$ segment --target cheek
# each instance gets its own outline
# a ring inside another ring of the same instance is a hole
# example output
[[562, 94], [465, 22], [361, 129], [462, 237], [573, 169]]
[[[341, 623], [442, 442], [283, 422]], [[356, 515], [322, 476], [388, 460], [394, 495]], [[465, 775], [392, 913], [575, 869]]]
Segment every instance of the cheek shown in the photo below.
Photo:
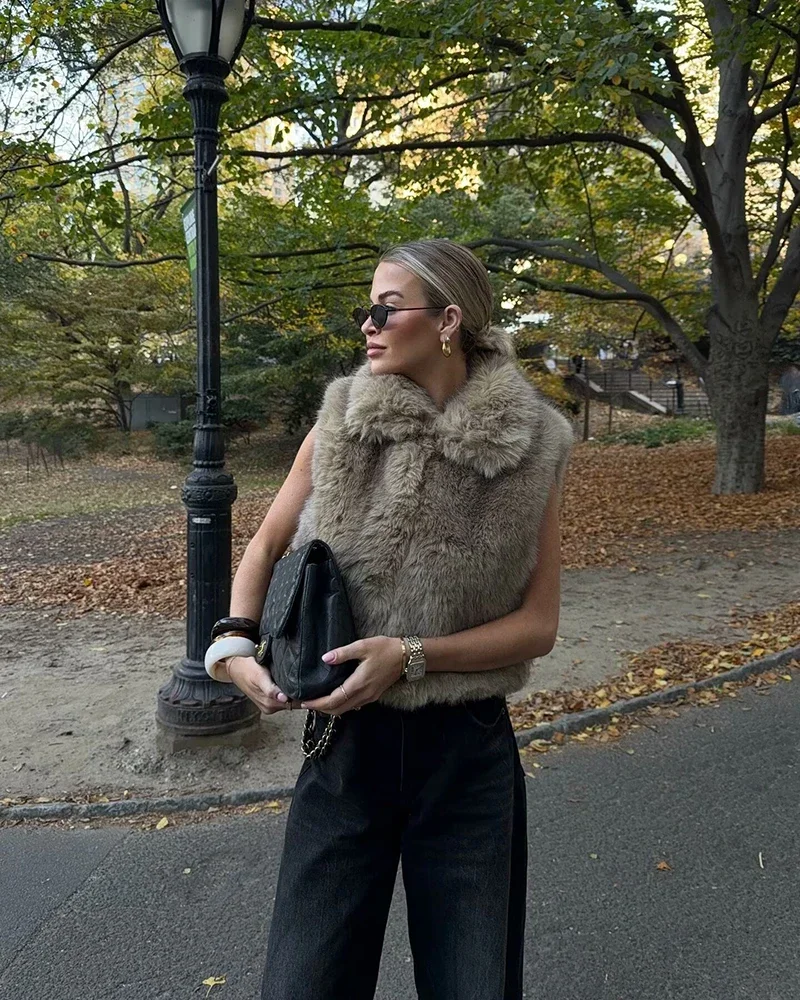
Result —
[[418, 363], [431, 356], [435, 348], [435, 336], [428, 330], [422, 330], [410, 324], [406, 329], [397, 331], [398, 335], [389, 341], [390, 351], [393, 359], [399, 363]]

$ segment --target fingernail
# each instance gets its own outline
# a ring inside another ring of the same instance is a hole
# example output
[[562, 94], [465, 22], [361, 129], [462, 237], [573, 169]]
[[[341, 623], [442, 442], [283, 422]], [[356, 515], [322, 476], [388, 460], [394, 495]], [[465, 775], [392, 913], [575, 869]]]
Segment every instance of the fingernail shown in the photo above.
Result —
[[288, 701], [288, 699], [286, 695], [282, 693], [277, 694], [277, 700], [284, 702]]
[[335, 661], [336, 656], [335, 652], [328, 652], [322, 656], [322, 660], [327, 663], [330, 663]]
[[301, 701], [301, 708], [307, 709], [308, 707], [309, 706], [305, 703], [302, 703]]

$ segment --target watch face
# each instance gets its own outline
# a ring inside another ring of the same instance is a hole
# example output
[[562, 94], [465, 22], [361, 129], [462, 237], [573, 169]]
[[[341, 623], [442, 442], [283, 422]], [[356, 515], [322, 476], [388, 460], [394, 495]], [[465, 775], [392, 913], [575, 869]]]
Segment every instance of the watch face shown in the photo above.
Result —
[[411, 660], [408, 664], [406, 674], [408, 680], [417, 680], [423, 677], [425, 673], [425, 665], [424, 661], [417, 661]]

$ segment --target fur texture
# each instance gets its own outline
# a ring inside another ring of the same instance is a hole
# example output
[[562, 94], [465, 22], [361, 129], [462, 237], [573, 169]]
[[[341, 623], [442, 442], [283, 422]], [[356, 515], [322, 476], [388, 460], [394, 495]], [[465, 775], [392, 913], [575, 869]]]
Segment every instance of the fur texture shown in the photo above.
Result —
[[[439, 409], [427, 392], [403, 375], [372, 376], [368, 362], [353, 375], [330, 382], [320, 409], [313, 462], [313, 491], [300, 516], [294, 547], [319, 537], [330, 545], [344, 574], [358, 632], [360, 636], [417, 634], [422, 637], [450, 634], [486, 623], [518, 608], [537, 559], [538, 532], [553, 482], [562, 483], [573, 438], [570, 424], [526, 379], [516, 363], [510, 336], [492, 327], [471, 363], [467, 383]], [[530, 662], [479, 672], [432, 672], [416, 683], [398, 682], [384, 693], [382, 703], [411, 710], [430, 702], [456, 703], [476, 698], [510, 694], [526, 683]]]

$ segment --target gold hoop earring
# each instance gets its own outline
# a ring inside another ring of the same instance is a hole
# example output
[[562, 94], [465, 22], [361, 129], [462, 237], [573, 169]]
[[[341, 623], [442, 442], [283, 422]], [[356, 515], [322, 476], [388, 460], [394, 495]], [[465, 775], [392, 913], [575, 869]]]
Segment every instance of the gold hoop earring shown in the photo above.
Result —
[[450, 342], [450, 337], [448, 336], [441, 344], [442, 354], [443, 352], [444, 357], [448, 358], [452, 355], [452, 350]]

